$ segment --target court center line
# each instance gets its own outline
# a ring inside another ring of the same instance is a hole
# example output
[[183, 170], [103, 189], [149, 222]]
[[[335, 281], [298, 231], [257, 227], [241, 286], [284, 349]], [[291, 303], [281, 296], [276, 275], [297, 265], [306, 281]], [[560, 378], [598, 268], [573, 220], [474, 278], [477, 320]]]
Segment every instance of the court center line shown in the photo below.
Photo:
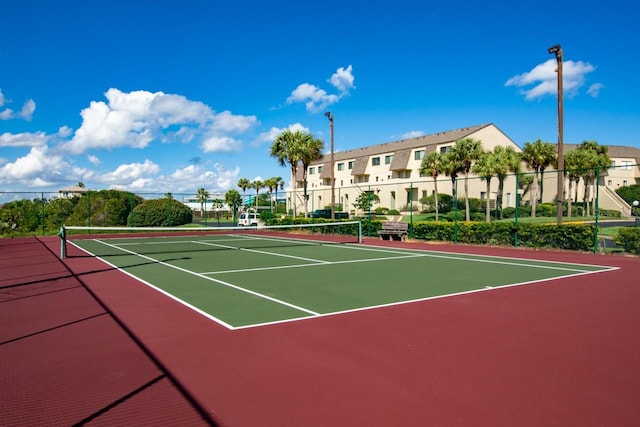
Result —
[[260, 254], [264, 254], [281, 257], [291, 258], [305, 261], [309, 261], [314, 262], [320, 264], [328, 263], [328, 261], [313, 259], [302, 257], [272, 252], [232, 246], [223, 245], [207, 242], [192, 241], [192, 243], [224, 248], [233, 249]]
[[113, 248], [157, 263], [204, 279], [210, 281], [253, 295], [277, 303], [318, 317], [321, 314], [310, 310], [257, 292], [217, 279], [176, 266], [145, 255], [140, 254], [94, 238], [94, 241]]
[[245, 269], [226, 270], [206, 272], [200, 273], [210, 275], [242, 272], [247, 272], [267, 270], [283, 269], [294, 268], [309, 267], [326, 266], [340, 264], [356, 263], [381, 261], [408, 258], [415, 258], [420, 257], [423, 255], [415, 254], [409, 254], [405, 256], [401, 256], [377, 258], [371, 258], [355, 260], [327, 261], [320, 263], [307, 264], [287, 265], [264, 267], [249, 268]]

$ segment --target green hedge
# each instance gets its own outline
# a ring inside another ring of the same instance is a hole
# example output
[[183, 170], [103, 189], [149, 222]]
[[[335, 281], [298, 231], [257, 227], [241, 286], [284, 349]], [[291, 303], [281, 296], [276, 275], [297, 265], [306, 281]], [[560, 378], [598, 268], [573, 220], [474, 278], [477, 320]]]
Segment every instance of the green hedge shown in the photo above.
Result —
[[182, 203], [173, 199], [159, 199], [147, 200], [135, 207], [130, 217], [130, 225], [139, 227], [150, 226], [176, 226], [191, 223], [192, 219], [192, 213], [191, 209]]
[[624, 247], [626, 252], [634, 254], [640, 254], [640, 227], [624, 227], [620, 229], [616, 238], [616, 243], [621, 245]]
[[520, 246], [540, 248], [544, 247], [585, 251], [593, 250], [596, 228], [592, 224], [549, 225], [524, 223], [517, 226], [513, 223], [460, 222], [456, 223], [442, 222], [421, 222], [414, 224], [412, 237], [416, 239], [434, 241], [454, 241], [459, 243], [500, 245], [505, 246]]

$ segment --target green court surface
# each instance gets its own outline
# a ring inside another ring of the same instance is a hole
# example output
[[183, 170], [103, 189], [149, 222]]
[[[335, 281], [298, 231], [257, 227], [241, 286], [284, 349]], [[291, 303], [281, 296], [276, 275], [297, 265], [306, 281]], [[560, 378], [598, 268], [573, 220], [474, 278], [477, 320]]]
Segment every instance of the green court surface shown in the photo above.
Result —
[[379, 307], [507, 286], [520, 285], [571, 276], [595, 273], [612, 269], [608, 267], [580, 264], [571, 264], [529, 259], [504, 258], [430, 251], [408, 250], [358, 244], [321, 243], [294, 239], [231, 234], [141, 238], [82, 239], [73, 241], [76, 246], [231, 329], [241, 328]]

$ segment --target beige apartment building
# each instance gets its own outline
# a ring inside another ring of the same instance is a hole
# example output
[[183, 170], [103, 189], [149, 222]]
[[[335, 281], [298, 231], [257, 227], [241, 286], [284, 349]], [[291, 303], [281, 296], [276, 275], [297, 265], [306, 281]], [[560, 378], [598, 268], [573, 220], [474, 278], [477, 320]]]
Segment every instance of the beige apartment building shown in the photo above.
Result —
[[[446, 152], [458, 139], [471, 138], [481, 141], [484, 150], [492, 150], [497, 146], [512, 147], [517, 151], [521, 151], [520, 147], [497, 127], [489, 123], [412, 138], [334, 153], [334, 193], [335, 203], [351, 214], [358, 214], [354, 204], [360, 194], [367, 191], [374, 192], [380, 197], [379, 206], [406, 212], [410, 209], [421, 209], [420, 199], [435, 192], [434, 180], [429, 176], [424, 176], [420, 171], [421, 162], [425, 155], [432, 151]], [[287, 195], [287, 208], [298, 213], [323, 208], [331, 204], [331, 179], [330, 158], [328, 154], [309, 166], [307, 181], [308, 200], [305, 207], [303, 192], [303, 177], [301, 167], [295, 178], [296, 190]], [[617, 209], [630, 212], [630, 207], [614, 193], [615, 187], [640, 183], [640, 149], [629, 147], [609, 147], [609, 154], [616, 168], [601, 176], [600, 186], [609, 190], [600, 205], [606, 209]], [[490, 201], [494, 205], [499, 181], [493, 177], [488, 193], [485, 180], [471, 176], [469, 180], [469, 197]], [[516, 176], [510, 175], [504, 183], [503, 207], [515, 207], [517, 192], [525, 201], [528, 195], [516, 185]], [[543, 182], [543, 201], [554, 201], [556, 194], [555, 173], [546, 170]], [[437, 180], [438, 192], [451, 195], [453, 184], [449, 176], [441, 175]], [[460, 176], [457, 184], [459, 197], [463, 197], [463, 180]], [[565, 151], [576, 147], [566, 144]], [[584, 190], [579, 188], [579, 195]]]

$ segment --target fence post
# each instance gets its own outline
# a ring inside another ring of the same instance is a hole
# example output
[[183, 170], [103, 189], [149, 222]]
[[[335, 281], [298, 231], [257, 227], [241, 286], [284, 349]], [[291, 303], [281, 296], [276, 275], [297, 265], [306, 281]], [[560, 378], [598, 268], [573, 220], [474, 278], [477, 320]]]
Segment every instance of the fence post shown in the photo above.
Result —
[[594, 241], [593, 252], [597, 254], [598, 242], [599, 216], [599, 167], [596, 167], [595, 172], [595, 187], [596, 195], [595, 199], [596, 203], [595, 212], [595, 226]]

